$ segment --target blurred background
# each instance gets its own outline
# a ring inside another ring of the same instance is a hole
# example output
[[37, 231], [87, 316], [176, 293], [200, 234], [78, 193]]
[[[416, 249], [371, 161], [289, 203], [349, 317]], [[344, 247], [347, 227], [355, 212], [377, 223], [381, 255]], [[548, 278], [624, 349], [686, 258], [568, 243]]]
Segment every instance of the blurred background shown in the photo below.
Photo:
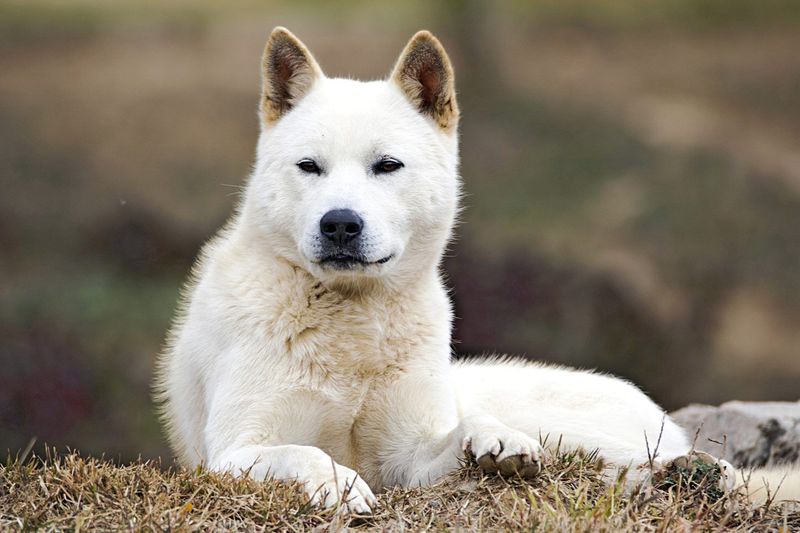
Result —
[[257, 132], [260, 54], [271, 27], [285, 24], [306, 42], [329, 75], [374, 79], [385, 76], [408, 38], [419, 28], [434, 30], [455, 62], [463, 118], [461, 131], [467, 211], [445, 268], [457, 302], [456, 349], [459, 354], [507, 352], [559, 363], [600, 369], [632, 379], [669, 410], [693, 402], [800, 398], [800, 3], [795, 0], [687, 0], [594, 2], [590, 0], [390, 2], [3, 0], [0, 11], [0, 451], [23, 449], [30, 439], [123, 460], [169, 455], [151, 405], [148, 388], [154, 361], [174, 310], [180, 287], [199, 247], [229, 216], [252, 163]]

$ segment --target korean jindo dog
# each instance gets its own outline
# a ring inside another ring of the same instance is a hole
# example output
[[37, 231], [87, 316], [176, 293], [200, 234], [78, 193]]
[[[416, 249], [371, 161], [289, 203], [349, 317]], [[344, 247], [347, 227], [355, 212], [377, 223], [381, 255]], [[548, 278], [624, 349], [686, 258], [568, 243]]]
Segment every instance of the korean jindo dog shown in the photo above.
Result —
[[[344, 505], [351, 512], [368, 513], [376, 503], [374, 493], [385, 487], [431, 484], [458, 467], [465, 456], [474, 457], [485, 472], [534, 476], [540, 471], [544, 451], [536, 437], [546, 434], [563, 448], [595, 450], [610, 464], [635, 466], [649, 461], [645, 434], [653, 444], [660, 437], [657, 460], [664, 462], [686, 455], [691, 447], [686, 434], [653, 402], [629, 382], [596, 373], [499, 359], [467, 363], [451, 363], [451, 304], [438, 267], [453, 230], [459, 202], [458, 108], [452, 66], [440, 42], [428, 32], [417, 32], [404, 49], [387, 80], [367, 82], [327, 78], [305, 46], [286, 29], [276, 28], [268, 39], [262, 63], [261, 129], [255, 166], [237, 212], [223, 230], [204, 247], [186, 289], [180, 313], [159, 362], [155, 389], [171, 443], [182, 463], [302, 483], [312, 500], [326, 506]], [[758, 472], [751, 477], [756, 496], [782, 483], [781, 497], [800, 495], [799, 476]], [[742, 483], [742, 475], [720, 461], [728, 488]]]

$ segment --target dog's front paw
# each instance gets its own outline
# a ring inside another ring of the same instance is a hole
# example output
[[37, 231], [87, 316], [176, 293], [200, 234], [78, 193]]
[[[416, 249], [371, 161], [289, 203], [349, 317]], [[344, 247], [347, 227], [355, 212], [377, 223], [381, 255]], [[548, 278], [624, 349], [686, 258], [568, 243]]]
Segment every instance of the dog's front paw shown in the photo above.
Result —
[[286, 445], [273, 447], [254, 445], [235, 450], [222, 457], [213, 470], [229, 470], [238, 475], [246, 475], [256, 480], [273, 479], [299, 482], [313, 504], [328, 508], [339, 508], [347, 512], [362, 514], [370, 513], [377, 506], [377, 500], [367, 483], [354, 470], [335, 463], [331, 457], [320, 449], [309, 446]]
[[377, 505], [377, 500], [367, 483], [352, 469], [337, 464], [333, 465], [329, 464], [328, 467], [315, 472], [303, 481], [303, 485], [313, 504], [319, 505], [325, 508], [331, 508], [339, 506], [347, 512], [362, 514], [369, 514]]
[[488, 473], [499, 473], [503, 475], [518, 475], [525, 478], [532, 478], [539, 474], [542, 469], [541, 461], [543, 454], [543, 449], [538, 441], [519, 431], [499, 425], [498, 426], [476, 431], [467, 435], [463, 440], [462, 447], [466, 456], [474, 458], [483, 472]]

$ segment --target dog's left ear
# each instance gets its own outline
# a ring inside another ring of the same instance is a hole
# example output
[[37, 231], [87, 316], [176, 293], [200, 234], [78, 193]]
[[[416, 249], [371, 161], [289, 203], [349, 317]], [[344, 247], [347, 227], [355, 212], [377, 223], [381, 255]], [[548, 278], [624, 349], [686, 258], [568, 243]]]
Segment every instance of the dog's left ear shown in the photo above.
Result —
[[432, 118], [443, 131], [450, 132], [455, 131], [460, 116], [456, 99], [454, 73], [448, 56], [438, 39], [427, 31], [420, 31], [412, 37], [401, 54], [389, 79], [397, 84], [409, 99], [420, 112]]
[[263, 82], [261, 104], [261, 116], [265, 124], [272, 124], [292, 108], [311, 88], [317, 79], [324, 77], [322, 70], [305, 45], [286, 28], [276, 27], [272, 32], [267, 42], [262, 61], [262, 69]]

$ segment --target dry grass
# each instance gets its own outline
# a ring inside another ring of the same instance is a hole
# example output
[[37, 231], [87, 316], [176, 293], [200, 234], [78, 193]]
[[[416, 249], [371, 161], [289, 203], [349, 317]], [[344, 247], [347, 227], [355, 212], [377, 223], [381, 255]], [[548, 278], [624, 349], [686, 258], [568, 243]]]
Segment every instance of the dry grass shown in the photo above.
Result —
[[100, 459], [85, 458], [76, 453], [60, 455], [50, 452], [45, 457], [22, 461], [9, 461], [0, 468], [0, 529], [168, 529], [173, 530], [262, 529], [289, 530], [354, 528], [359, 529], [470, 529], [536, 529], [570, 531], [655, 531], [680, 529], [725, 530], [733, 529], [790, 531], [800, 527], [800, 514], [775, 506], [752, 509], [734, 496], [716, 496], [709, 481], [674, 477], [660, 489], [648, 488], [625, 496], [621, 484], [609, 486], [603, 482], [599, 462], [573, 454], [562, 454], [548, 465], [547, 470], [535, 482], [483, 477], [469, 464], [435, 487], [407, 490], [395, 489], [380, 495], [380, 509], [371, 517], [346, 516], [312, 507], [293, 485], [274, 482], [262, 483], [174, 467], [164, 468], [154, 461], [119, 465]]

